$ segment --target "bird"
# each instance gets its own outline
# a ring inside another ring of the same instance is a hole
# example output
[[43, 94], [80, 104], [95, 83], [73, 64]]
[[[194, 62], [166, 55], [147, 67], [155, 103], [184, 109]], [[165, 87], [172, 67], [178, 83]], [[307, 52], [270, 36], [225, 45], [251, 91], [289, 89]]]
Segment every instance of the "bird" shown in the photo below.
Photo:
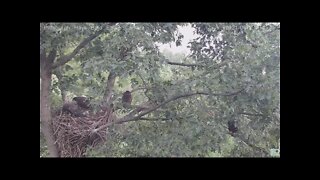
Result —
[[84, 97], [74, 97], [72, 100], [76, 102], [78, 105], [80, 107], [84, 109], [89, 109], [90, 107], [90, 102], [88, 98]]
[[233, 134], [237, 132], [238, 130], [238, 129], [235, 125], [235, 121], [231, 120], [229, 121], [228, 122], [228, 128], [229, 132], [231, 132]]
[[131, 92], [129, 91], [127, 91], [123, 93], [122, 99], [123, 107], [127, 108], [131, 106], [132, 98]]

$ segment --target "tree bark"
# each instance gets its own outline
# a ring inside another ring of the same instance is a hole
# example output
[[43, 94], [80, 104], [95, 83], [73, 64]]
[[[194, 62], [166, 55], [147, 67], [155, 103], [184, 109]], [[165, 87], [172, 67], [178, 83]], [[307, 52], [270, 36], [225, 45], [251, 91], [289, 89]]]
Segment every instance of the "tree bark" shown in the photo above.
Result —
[[116, 74], [112, 72], [111, 71], [108, 77], [106, 88], [106, 90], [104, 94], [104, 104], [108, 106], [111, 104], [110, 99], [111, 101], [112, 94], [112, 90], [113, 90], [116, 77]]
[[43, 133], [45, 137], [49, 152], [49, 157], [59, 157], [59, 151], [57, 146], [55, 143], [54, 133], [53, 133], [51, 117], [50, 101], [49, 94], [50, 96], [51, 76], [51, 69], [47, 66], [43, 66], [42, 70], [41, 71], [41, 83], [40, 104], [40, 108], [41, 124], [41, 128]]
[[51, 78], [52, 74], [52, 66], [53, 62], [56, 57], [56, 52], [57, 52], [55, 47], [54, 46], [47, 57], [46, 54], [45, 49], [40, 55], [40, 75], [41, 81], [40, 102], [40, 108], [41, 128], [43, 133], [45, 137], [49, 152], [49, 157], [59, 157], [59, 151], [57, 145], [55, 144], [55, 140], [53, 131], [52, 126], [51, 112], [50, 97]]

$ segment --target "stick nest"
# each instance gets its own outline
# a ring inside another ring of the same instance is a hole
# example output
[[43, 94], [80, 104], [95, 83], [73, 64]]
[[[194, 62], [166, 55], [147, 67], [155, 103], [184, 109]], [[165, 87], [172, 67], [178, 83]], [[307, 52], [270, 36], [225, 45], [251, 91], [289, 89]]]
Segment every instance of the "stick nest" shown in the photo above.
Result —
[[84, 154], [89, 146], [93, 147], [101, 143], [105, 142], [105, 139], [107, 131], [107, 127], [103, 128], [98, 128], [114, 120], [114, 117], [111, 112], [107, 109], [107, 110], [94, 114], [89, 115], [86, 117], [75, 117], [69, 114], [61, 113], [53, 118], [53, 127], [54, 135], [56, 139], [56, 143], [60, 151], [60, 157], [84, 157]]

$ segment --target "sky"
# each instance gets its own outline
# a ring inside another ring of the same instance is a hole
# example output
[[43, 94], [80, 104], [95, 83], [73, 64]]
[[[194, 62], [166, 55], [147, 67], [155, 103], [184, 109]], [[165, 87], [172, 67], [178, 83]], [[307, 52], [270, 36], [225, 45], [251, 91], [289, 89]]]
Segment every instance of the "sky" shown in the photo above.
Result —
[[[165, 48], [173, 53], [183, 53], [187, 54], [191, 52], [190, 51], [188, 47], [187, 49], [188, 42], [193, 39], [197, 37], [197, 36], [193, 34], [194, 28], [193, 29], [189, 23], [187, 26], [182, 26], [184, 27], [179, 26], [178, 29], [179, 32], [184, 35], [184, 38], [182, 39], [181, 46], [176, 47], [175, 42], [169, 44], [161, 45], [160, 44], [159, 48], [162, 53]], [[171, 48], [170, 46], [171, 44]]]
[[[189, 41], [200, 36], [193, 34], [194, 28], [191, 27], [191, 24], [186, 25], [188, 26], [182, 26], [184, 27], [179, 26], [178, 29], [178, 31], [184, 35], [184, 37], [182, 40], [182, 46], [176, 47], [175, 42], [171, 43], [171, 44], [159, 45], [159, 48], [162, 53], [165, 48], [173, 53], [186, 53], [186, 54], [190, 53], [190, 51], [187, 47]], [[281, 24], [279, 23], [271, 23], [274, 24]], [[262, 23], [258, 23], [256, 24], [260, 24]], [[171, 47], [169, 46], [171, 45]]]

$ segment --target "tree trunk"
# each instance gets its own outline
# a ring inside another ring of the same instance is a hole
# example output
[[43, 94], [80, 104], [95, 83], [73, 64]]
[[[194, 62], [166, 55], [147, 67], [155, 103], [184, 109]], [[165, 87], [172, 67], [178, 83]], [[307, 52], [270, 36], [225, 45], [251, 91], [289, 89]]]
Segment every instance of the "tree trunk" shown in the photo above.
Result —
[[40, 101], [40, 110], [41, 128], [42, 132], [44, 135], [48, 147], [49, 153], [49, 157], [59, 157], [59, 151], [57, 146], [55, 143], [54, 132], [53, 134], [52, 123], [51, 115], [50, 94], [51, 81], [52, 73], [52, 65], [53, 61], [55, 58], [56, 54], [56, 50], [54, 48], [49, 54], [47, 58], [44, 50], [40, 55], [40, 76], [41, 80]]
[[51, 83], [51, 73], [47, 71], [50, 71], [48, 70], [42, 69], [41, 79], [42, 79], [41, 85], [40, 102], [40, 113], [42, 122], [41, 123], [41, 128], [43, 133], [45, 137], [49, 152], [49, 156], [52, 157], [59, 157], [59, 152], [57, 147], [55, 143], [55, 139], [53, 133], [52, 124], [51, 113], [50, 104], [50, 100], [49, 96]]

